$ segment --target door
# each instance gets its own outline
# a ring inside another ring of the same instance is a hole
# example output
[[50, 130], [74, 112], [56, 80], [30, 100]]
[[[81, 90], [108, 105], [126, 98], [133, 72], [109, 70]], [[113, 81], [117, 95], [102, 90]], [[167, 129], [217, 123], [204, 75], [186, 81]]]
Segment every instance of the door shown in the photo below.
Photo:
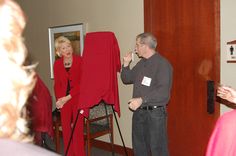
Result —
[[220, 27], [219, 0], [144, 0], [144, 15], [145, 31], [154, 33], [156, 35], [158, 42], [158, 46], [157, 50], [169, 60], [173, 66], [174, 70], [172, 94], [170, 102], [168, 106], [168, 127], [170, 156], [204, 156], [208, 141], [216, 120], [219, 116], [219, 103], [213, 102], [215, 105], [215, 111], [211, 114], [207, 112], [207, 82], [210, 80], [215, 82], [219, 82], [220, 64]]

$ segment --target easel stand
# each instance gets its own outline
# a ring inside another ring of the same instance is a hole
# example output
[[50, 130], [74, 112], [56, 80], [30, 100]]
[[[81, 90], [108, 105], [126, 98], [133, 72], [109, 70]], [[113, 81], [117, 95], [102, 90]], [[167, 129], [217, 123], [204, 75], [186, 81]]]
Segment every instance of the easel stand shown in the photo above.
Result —
[[122, 141], [123, 146], [125, 153], [126, 156], [128, 156], [127, 150], [124, 142], [122, 134], [120, 129], [116, 115], [113, 107], [112, 108], [115, 119], [118, 129], [120, 136], [120, 137]]
[[[112, 108], [113, 114], [115, 118], [116, 124], [118, 128], [119, 133], [123, 146], [125, 152], [125, 156], [128, 156], [127, 150], [124, 142], [122, 134], [120, 128], [116, 115], [116, 114], [113, 107]], [[65, 156], [67, 156], [70, 146], [74, 132], [74, 130], [76, 126], [78, 118], [80, 114], [80, 110], [78, 110], [76, 117], [75, 123], [73, 125], [72, 131], [69, 142], [67, 146]], [[114, 156], [114, 148], [112, 144], [112, 156]], [[107, 112], [107, 108], [105, 103], [104, 107], [105, 106], [106, 115], [108, 114]], [[111, 141], [111, 137], [110, 135], [110, 139]], [[107, 119], [108, 121], [108, 118]]]

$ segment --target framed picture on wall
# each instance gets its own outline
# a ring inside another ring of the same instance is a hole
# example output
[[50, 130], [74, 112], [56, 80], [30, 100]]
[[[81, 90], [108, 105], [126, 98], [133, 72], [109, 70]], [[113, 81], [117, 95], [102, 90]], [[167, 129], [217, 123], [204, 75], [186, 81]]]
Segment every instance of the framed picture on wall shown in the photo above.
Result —
[[81, 22], [80, 24], [76, 24], [59, 26], [49, 27], [48, 29], [49, 37], [50, 63], [50, 76], [52, 80], [54, 78], [53, 69], [53, 65], [55, 60], [59, 58], [56, 53], [55, 47], [54, 44], [55, 39], [61, 36], [65, 36], [66, 37], [71, 41], [74, 52], [75, 53], [82, 56], [83, 49], [84, 43], [84, 38], [83, 25]]

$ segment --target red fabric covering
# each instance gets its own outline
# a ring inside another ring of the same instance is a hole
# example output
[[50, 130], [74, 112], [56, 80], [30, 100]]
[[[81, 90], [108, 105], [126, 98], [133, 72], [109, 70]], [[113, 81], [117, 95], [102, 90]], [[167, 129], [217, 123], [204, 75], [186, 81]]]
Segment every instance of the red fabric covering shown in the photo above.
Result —
[[31, 96], [30, 97], [29, 101], [30, 105], [32, 122], [33, 131], [42, 132], [46, 132], [49, 136], [53, 137], [53, 132], [52, 109], [52, 99], [49, 91], [45, 84], [43, 82], [37, 74], [36, 77], [36, 84]]
[[208, 145], [206, 156], [236, 156], [236, 114], [236, 110], [233, 110], [222, 115], [218, 120], [216, 124], [213, 132], [210, 138]]
[[92, 32], [87, 34], [85, 38], [83, 55], [82, 64], [82, 72], [80, 84], [80, 91], [79, 100], [80, 108], [89, 108], [97, 104], [103, 99], [105, 103], [113, 105], [115, 110], [120, 117], [120, 111], [118, 89], [117, 76], [117, 72], [120, 72], [121, 65], [120, 62], [120, 52], [117, 40], [113, 32]]

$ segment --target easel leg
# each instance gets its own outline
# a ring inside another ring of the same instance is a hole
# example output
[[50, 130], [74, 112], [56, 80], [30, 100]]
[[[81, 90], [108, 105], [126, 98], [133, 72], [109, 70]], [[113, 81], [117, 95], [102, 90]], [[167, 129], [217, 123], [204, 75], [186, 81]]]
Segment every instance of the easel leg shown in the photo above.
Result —
[[113, 107], [112, 108], [115, 119], [118, 129], [121, 139], [124, 149], [126, 156], [128, 156], [127, 150], [124, 142], [122, 134], [120, 129], [116, 115]]
[[[112, 133], [110, 134], [109, 135], [110, 142], [112, 147], [112, 156], [114, 156], [115, 155], [114, 150], [114, 139], [113, 141], [114, 136], [113, 135], [113, 128], [111, 131]], [[114, 123], [109, 123], [113, 121], [109, 121], [108, 117], [108, 113], [107, 106], [104, 102], [105, 111], [107, 118], [106, 117], [108, 125], [112, 124]], [[110, 128], [112, 128], [111, 126]], [[113, 107], [112, 106], [112, 108], [113, 108]]]

